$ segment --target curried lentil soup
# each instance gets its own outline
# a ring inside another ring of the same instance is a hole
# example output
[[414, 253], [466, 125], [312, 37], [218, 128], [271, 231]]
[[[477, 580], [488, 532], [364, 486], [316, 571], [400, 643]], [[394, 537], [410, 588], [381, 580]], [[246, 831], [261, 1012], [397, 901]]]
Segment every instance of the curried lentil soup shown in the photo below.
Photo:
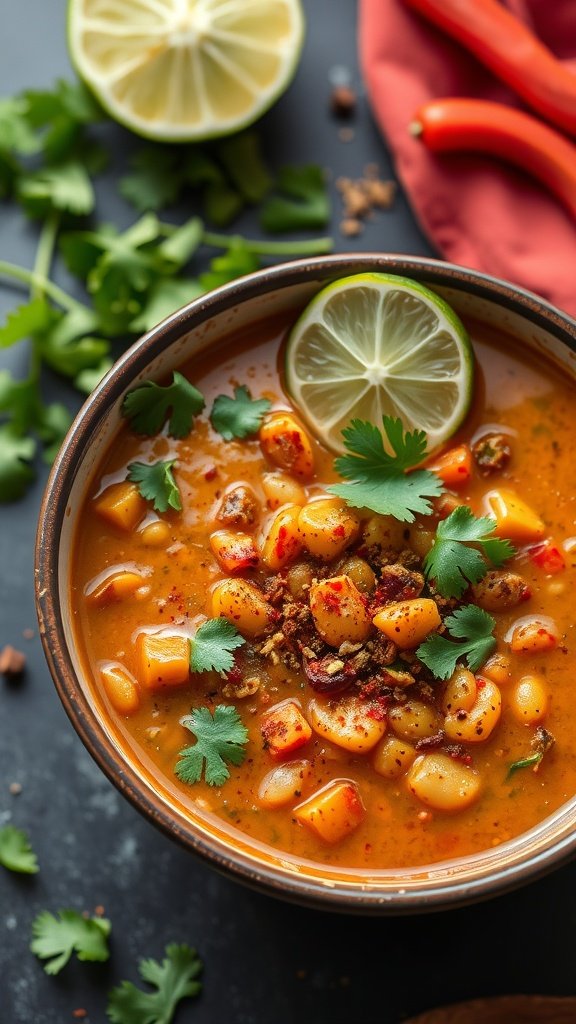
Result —
[[[337, 479], [331, 454], [306, 432], [284, 391], [280, 369], [285, 327], [270, 320], [243, 337], [232, 337], [181, 370], [203, 394], [206, 405], [183, 440], [171, 438], [166, 424], [152, 437], [138, 435], [126, 423], [99, 469], [79, 520], [71, 584], [76, 636], [97, 701], [119, 744], [185, 806], [211, 811], [258, 841], [314, 862], [372, 870], [418, 866], [478, 852], [512, 838], [542, 820], [576, 791], [576, 718], [573, 691], [574, 618], [570, 600], [576, 562], [576, 469], [571, 448], [576, 429], [574, 384], [522, 352], [509, 337], [469, 323], [477, 364], [475, 401], [463, 428], [431, 463], [444, 482], [445, 492], [433, 501], [433, 513], [410, 524], [350, 507], [324, 490]], [[516, 553], [454, 599], [441, 596], [423, 564], [437, 528], [461, 505], [496, 518], [495, 534], [514, 543]], [[493, 617], [495, 642], [473, 673], [462, 656], [446, 679], [439, 679], [414, 652], [431, 634], [455, 641], [445, 619], [470, 603]], [[217, 707], [233, 708], [247, 733], [247, 741], [233, 728], [224, 761], [229, 777], [221, 783], [185, 782], [175, 771], [200, 735], [181, 722], [197, 708], [213, 716]], [[259, 430], [244, 439], [224, 440], [207, 419], [215, 397], [243, 385], [271, 403]], [[190, 671], [191, 640], [204, 622], [221, 616], [246, 640], [229, 655], [234, 664], [227, 673]], [[157, 513], [126, 479], [128, 465], [174, 459], [182, 510]]]

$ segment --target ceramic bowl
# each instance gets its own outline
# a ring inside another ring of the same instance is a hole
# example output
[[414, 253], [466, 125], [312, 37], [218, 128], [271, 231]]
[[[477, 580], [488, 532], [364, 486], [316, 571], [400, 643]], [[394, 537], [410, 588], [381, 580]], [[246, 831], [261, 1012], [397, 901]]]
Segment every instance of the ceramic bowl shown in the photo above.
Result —
[[80, 738], [111, 781], [154, 825], [217, 868], [269, 894], [324, 908], [377, 914], [415, 912], [472, 902], [512, 888], [537, 877], [571, 857], [576, 849], [576, 797], [537, 826], [513, 840], [474, 856], [413, 869], [380, 871], [340, 870], [300, 861], [255, 841], [207, 813], [183, 807], [158, 781], [148, 776], [119, 747], [98, 710], [75, 649], [69, 588], [70, 554], [78, 516], [92, 473], [120, 427], [121, 398], [143, 378], [161, 378], [234, 328], [239, 330], [272, 314], [283, 314], [289, 322], [321, 286], [338, 277], [368, 271], [391, 272], [417, 279], [440, 293], [459, 313], [510, 332], [542, 358], [558, 363], [567, 374], [575, 375], [576, 322], [533, 295], [482, 274], [430, 259], [388, 255], [338, 255], [275, 266], [217, 289], [176, 312], [130, 348], [91, 395], [74, 422], [51, 472], [41, 509], [36, 556], [37, 605], [45, 653], [58, 693]]

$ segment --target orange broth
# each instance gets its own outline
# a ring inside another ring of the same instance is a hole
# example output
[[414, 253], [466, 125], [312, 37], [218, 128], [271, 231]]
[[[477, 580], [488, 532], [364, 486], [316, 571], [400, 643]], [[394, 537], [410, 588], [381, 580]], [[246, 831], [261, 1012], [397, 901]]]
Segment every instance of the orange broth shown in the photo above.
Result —
[[[506, 335], [469, 323], [477, 361], [474, 407], [453, 443], [468, 442], [493, 423], [510, 438], [512, 458], [497, 476], [483, 477], [477, 470], [457, 497], [477, 515], [485, 514], [484, 494], [500, 484], [514, 491], [540, 515], [565, 564], [558, 572], [536, 563], [524, 547], [506, 567], [520, 574], [532, 593], [528, 602], [495, 614], [497, 650], [509, 659], [509, 674], [501, 686], [502, 717], [488, 740], [467, 745], [468, 763], [481, 779], [480, 797], [457, 814], [426, 807], [407, 787], [405, 774], [391, 780], [374, 772], [372, 753], [354, 754], [316, 733], [291, 756], [308, 761], [310, 777], [287, 804], [275, 809], [263, 806], [258, 794], [262, 777], [280, 762], [272, 758], [261, 733], [262, 716], [280, 702], [294, 697], [306, 718], [314, 692], [302, 673], [257, 657], [250, 670], [261, 682], [255, 694], [232, 701], [221, 694], [226, 681], [214, 672], [191, 676], [180, 685], [147, 690], [139, 684], [134, 642], [139, 630], [170, 630], [190, 635], [210, 612], [209, 589], [226, 575], [210, 550], [209, 535], [221, 527], [216, 518], [224, 490], [239, 481], [250, 484], [258, 500], [261, 519], [269, 514], [261, 484], [262, 472], [273, 469], [262, 453], [258, 438], [224, 442], [206, 419], [215, 396], [246, 384], [255, 398], [268, 397], [276, 409], [291, 409], [279, 370], [284, 329], [274, 322], [266, 322], [242, 336], [231, 338], [181, 369], [203, 394], [207, 403], [190, 436], [178, 442], [163, 432], [153, 439], [135, 435], [126, 423], [103, 461], [78, 520], [71, 586], [77, 640], [100, 711], [131, 760], [149, 766], [184, 807], [208, 809], [255, 839], [296, 856], [337, 867], [380, 869], [419, 866], [474, 853], [508, 840], [541, 821], [576, 792], [576, 705], [574, 699], [574, 615], [570, 602], [576, 563], [575, 515], [576, 469], [572, 447], [576, 431], [576, 398], [573, 382], [524, 352]], [[144, 522], [161, 518], [169, 524], [169, 539], [158, 548], [142, 541], [142, 522], [128, 532], [108, 525], [96, 511], [94, 498], [113, 482], [125, 479], [127, 463], [177, 456], [176, 476], [182, 499], [182, 513], [148, 514]], [[196, 706], [234, 703], [250, 736], [242, 766], [229, 765], [230, 777], [221, 787], [181, 783], [173, 772], [181, 750], [195, 741], [179, 720]], [[361, 823], [338, 842], [328, 843], [294, 817], [294, 808], [331, 780], [352, 780], [364, 809]], [[507, 777], [508, 765], [531, 754], [535, 725], [521, 723], [510, 710], [512, 688], [526, 673], [537, 673], [550, 701], [542, 724], [556, 740], [539, 765], [522, 769]], [[126, 563], [148, 572], [138, 593], [96, 608], [86, 597], [91, 581]], [[526, 616], [549, 616], [556, 624], [558, 643], [553, 649], [534, 654], [512, 653], [506, 639], [514, 622]], [[122, 664], [136, 680], [139, 707], [129, 715], [118, 714], [102, 687], [99, 665], [110, 661]], [[333, 456], [313, 439], [315, 474], [306, 485], [309, 497], [322, 494], [324, 485], [334, 480]], [[259, 568], [246, 574], [255, 581], [263, 577]]]

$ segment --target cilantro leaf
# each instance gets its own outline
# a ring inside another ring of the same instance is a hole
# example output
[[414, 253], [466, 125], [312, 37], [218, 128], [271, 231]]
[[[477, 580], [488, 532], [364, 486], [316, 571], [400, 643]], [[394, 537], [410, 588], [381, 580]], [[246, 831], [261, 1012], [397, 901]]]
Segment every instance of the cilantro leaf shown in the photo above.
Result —
[[36, 425], [37, 432], [44, 445], [42, 456], [44, 461], [49, 465], [53, 462], [58, 452], [72, 421], [72, 416], [66, 406], [61, 403], [52, 403], [42, 407]]
[[150, 330], [168, 316], [204, 293], [204, 288], [194, 278], [160, 278], [150, 289], [139, 314], [132, 321], [129, 326], [131, 331], [140, 332]]
[[11, 871], [26, 874], [35, 874], [39, 871], [36, 856], [25, 832], [11, 825], [0, 828], [0, 865]]
[[77, 161], [71, 161], [48, 167], [22, 175], [18, 183], [18, 198], [28, 214], [33, 217], [46, 217], [52, 209], [67, 212], [77, 216], [89, 214], [94, 209], [95, 199], [92, 184], [85, 167]]
[[129, 464], [127, 477], [129, 481], [137, 483], [139, 492], [144, 499], [152, 501], [154, 509], [159, 512], [165, 512], [170, 508], [180, 512], [182, 507], [179, 489], [174, 479], [172, 469], [176, 460], [160, 460], [151, 464], [136, 462]]
[[107, 919], [96, 917], [85, 917], [74, 909], [64, 909], [57, 912], [57, 917], [46, 911], [40, 912], [32, 923], [33, 940], [29, 948], [39, 959], [47, 961], [44, 966], [45, 972], [50, 975], [58, 974], [75, 951], [80, 961], [106, 961], [109, 957], [107, 939], [111, 929], [110, 923]]
[[40, 148], [40, 142], [34, 130], [34, 126], [31, 122], [28, 102], [24, 96], [0, 98], [0, 146], [2, 150], [13, 151], [22, 155], [30, 155], [36, 153]]
[[280, 171], [277, 184], [278, 191], [289, 197], [275, 196], [268, 200], [263, 208], [260, 220], [262, 227], [271, 232], [280, 232], [323, 227], [330, 221], [330, 207], [323, 170], [317, 164], [300, 167], [285, 167]]
[[205, 404], [202, 394], [181, 374], [174, 371], [172, 384], [163, 387], [152, 381], [148, 381], [127, 393], [122, 404], [123, 415], [129, 420], [132, 428], [135, 432], [151, 436], [159, 432], [170, 410], [168, 429], [171, 436], [181, 439], [191, 432], [194, 416], [201, 412]]
[[483, 664], [496, 645], [496, 641], [492, 633], [496, 621], [484, 610], [474, 605], [470, 604], [458, 609], [444, 620], [444, 624], [452, 636], [465, 642], [458, 643], [438, 634], [431, 635], [417, 648], [416, 655], [433, 673], [438, 679], [447, 679], [452, 675], [460, 658], [465, 657], [468, 668], [474, 672]]
[[431, 508], [428, 498], [439, 496], [442, 490], [441, 480], [429, 470], [406, 471], [420, 463], [426, 451], [426, 434], [422, 431], [404, 432], [401, 420], [383, 416], [383, 429], [393, 453], [385, 451], [383, 433], [372, 423], [356, 419], [342, 431], [345, 446], [351, 454], [340, 456], [335, 461], [335, 469], [350, 482], [328, 486], [329, 492], [344, 499], [351, 506], [368, 508], [380, 514], [391, 515], [401, 521], [414, 522], [414, 513], [430, 514]]
[[254, 271], [258, 269], [260, 265], [258, 258], [254, 253], [250, 251], [244, 242], [240, 237], [236, 237], [232, 241], [228, 249], [221, 255], [210, 260], [210, 270], [199, 275], [200, 285], [207, 291]]
[[35, 453], [36, 445], [33, 438], [20, 436], [13, 430], [9, 424], [1, 424], [0, 429], [0, 497], [3, 502], [14, 501], [21, 497], [35, 477], [34, 471], [29, 464]]
[[52, 323], [55, 318], [54, 313], [44, 299], [35, 298], [8, 312], [6, 322], [0, 329], [0, 348], [8, 347], [18, 341], [46, 328]]
[[181, 719], [181, 724], [192, 732], [196, 739], [195, 745], [184, 749], [178, 754], [181, 760], [176, 763], [175, 774], [184, 782], [190, 784], [201, 781], [203, 769], [206, 783], [212, 786], [221, 786], [230, 776], [226, 762], [236, 765], [242, 764], [246, 755], [244, 747], [248, 740], [248, 733], [233, 705], [216, 705], [213, 717], [208, 707], [200, 707]]
[[99, 383], [108, 371], [112, 368], [113, 362], [110, 358], [104, 357], [97, 365], [87, 367], [80, 371], [74, 378], [74, 386], [80, 391], [86, 394], [90, 394]]
[[178, 1004], [183, 998], [198, 996], [202, 986], [198, 978], [202, 970], [202, 963], [195, 950], [187, 945], [170, 944], [166, 948], [166, 958], [160, 963], [152, 959], [140, 960], [139, 971], [141, 979], [155, 988], [156, 992], [144, 992], [128, 981], [124, 981], [110, 992], [107, 1010], [107, 1015], [112, 1024], [171, 1024]]
[[156, 211], [177, 201], [184, 182], [181, 155], [176, 147], [149, 146], [139, 150], [132, 159], [133, 172], [120, 179], [119, 189], [122, 195], [141, 212]]
[[271, 187], [272, 181], [270, 175], [262, 157], [259, 137], [256, 132], [251, 131], [228, 137], [219, 145], [218, 155], [231, 181], [240, 194], [248, 203], [255, 204], [260, 203]]
[[[471, 583], [477, 583], [484, 577], [489, 567], [483, 555], [495, 566], [499, 566], [507, 559], [514, 555], [515, 550], [509, 541], [494, 537], [495, 520], [489, 517], [475, 517], [467, 505], [458, 506], [445, 520], [439, 523], [434, 542], [424, 561], [425, 574], [433, 580], [437, 590], [443, 597], [460, 597]], [[481, 547], [483, 554], [476, 548], [466, 547], [469, 542]]]
[[247, 386], [237, 386], [234, 391], [234, 398], [224, 395], [218, 395], [214, 402], [210, 416], [210, 420], [214, 428], [228, 442], [234, 438], [243, 438], [256, 433], [259, 429], [263, 418], [272, 405], [268, 399], [253, 400]]
[[157, 253], [161, 260], [165, 262], [167, 272], [172, 273], [177, 272], [187, 263], [197, 250], [202, 241], [203, 233], [203, 223], [198, 217], [192, 217], [186, 222], [172, 231], [168, 236], [157, 248]]
[[244, 639], [230, 622], [223, 618], [217, 618], [208, 620], [200, 626], [191, 641], [190, 663], [191, 671], [196, 673], [207, 671], [228, 672], [233, 666], [233, 658], [231, 652], [245, 643]]

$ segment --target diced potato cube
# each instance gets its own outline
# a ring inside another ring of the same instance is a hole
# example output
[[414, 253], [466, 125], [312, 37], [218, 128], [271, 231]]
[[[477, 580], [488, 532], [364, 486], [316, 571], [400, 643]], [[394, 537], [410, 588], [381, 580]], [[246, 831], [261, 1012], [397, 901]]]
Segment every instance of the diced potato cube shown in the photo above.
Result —
[[275, 413], [265, 420], [259, 432], [260, 442], [264, 454], [278, 467], [289, 472], [302, 479], [308, 479], [312, 476], [314, 469], [314, 460], [311, 442], [307, 433], [290, 413]]
[[103, 607], [134, 596], [136, 592], [144, 583], [143, 576], [133, 571], [127, 570], [122, 570], [109, 575], [92, 589], [88, 588], [86, 596], [88, 602], [98, 607]]
[[137, 683], [125, 667], [120, 664], [111, 662], [100, 665], [100, 677], [106, 694], [115, 710], [122, 715], [132, 715], [138, 710], [140, 703], [140, 696]]
[[536, 512], [515, 493], [507, 489], [492, 490], [485, 495], [485, 500], [489, 513], [496, 521], [494, 532], [497, 536], [508, 539], [516, 543], [525, 544], [542, 539], [546, 531], [545, 525]]
[[146, 502], [141, 496], [135, 484], [128, 482], [120, 482], [110, 485], [95, 501], [95, 507], [98, 514], [109, 523], [127, 532], [133, 530], [145, 516], [147, 509]]
[[220, 530], [210, 535], [210, 546], [221, 568], [227, 572], [238, 572], [257, 567], [260, 559], [253, 538], [246, 534], [229, 530]]
[[188, 637], [177, 634], [155, 633], [140, 633], [137, 638], [136, 648], [138, 668], [137, 675], [138, 679], [147, 689], [154, 690], [169, 686], [179, 685], [188, 681], [190, 670], [190, 643]]
[[277, 571], [296, 559], [302, 550], [302, 542], [298, 527], [298, 521], [300, 510], [300, 505], [289, 505], [280, 510], [265, 529], [260, 546], [261, 558], [267, 568], [273, 571]]
[[411, 649], [419, 645], [429, 633], [438, 628], [441, 622], [439, 611], [435, 601], [427, 598], [418, 598], [410, 600], [391, 603], [380, 610], [373, 619], [373, 624], [401, 649]]
[[312, 735], [312, 729], [297, 704], [294, 700], [287, 700], [268, 710], [263, 717], [261, 728], [262, 735], [267, 749], [272, 757], [279, 758], [289, 755], [308, 742]]
[[345, 780], [339, 780], [330, 783], [294, 809], [294, 816], [296, 820], [305, 825], [326, 843], [333, 844], [341, 841], [355, 830], [363, 820], [365, 812], [357, 786], [352, 782]]
[[308, 503], [301, 509], [298, 522], [303, 545], [313, 555], [327, 561], [337, 557], [356, 539], [360, 526], [356, 515], [338, 498], [322, 498]]
[[365, 641], [371, 630], [371, 618], [367, 609], [366, 600], [352, 581], [344, 575], [329, 578], [312, 584], [310, 588], [310, 607], [316, 627], [324, 640], [332, 646], [339, 647], [345, 641], [355, 643]]
[[369, 517], [363, 525], [362, 534], [363, 544], [368, 548], [377, 546], [383, 549], [389, 548], [400, 549], [406, 546], [406, 537], [407, 529], [406, 524], [390, 516], [376, 514]]
[[262, 593], [256, 586], [245, 580], [229, 578], [221, 581], [212, 590], [210, 599], [211, 611], [211, 617], [224, 617], [234, 625], [244, 637], [254, 638], [264, 633], [276, 619], [274, 610], [265, 599]]
[[261, 781], [258, 790], [258, 801], [261, 806], [272, 808], [277, 808], [291, 803], [301, 798], [308, 788], [311, 770], [310, 762], [304, 760], [293, 760], [278, 765], [265, 775]]
[[316, 698], [309, 703], [309, 714], [312, 727], [319, 736], [349, 751], [360, 754], [368, 752], [376, 745], [386, 732], [386, 721], [378, 707], [355, 696], [349, 696], [336, 701], [327, 701]]

